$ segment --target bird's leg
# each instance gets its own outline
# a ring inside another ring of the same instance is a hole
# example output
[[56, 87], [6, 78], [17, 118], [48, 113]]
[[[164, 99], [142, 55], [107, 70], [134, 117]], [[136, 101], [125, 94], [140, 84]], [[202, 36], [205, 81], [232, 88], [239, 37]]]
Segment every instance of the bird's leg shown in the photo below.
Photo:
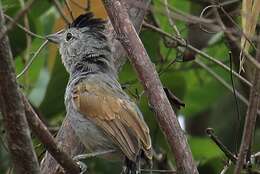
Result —
[[140, 153], [137, 157], [136, 162], [135, 166], [136, 164], [136, 174], [140, 174], [141, 172], [141, 155]]
[[78, 164], [81, 170], [80, 174], [84, 174], [87, 170], [87, 166], [84, 162], [80, 161], [75, 162]]
[[127, 174], [128, 173], [128, 169], [125, 163], [122, 168], [121, 174]]
[[152, 169], [153, 171], [153, 161], [151, 160], [149, 160], [149, 165], [151, 172], [150, 170], [150, 174], [154, 173], [153, 172]]
[[131, 174], [131, 170], [130, 167], [131, 169], [130, 164], [130, 160], [126, 157], [125, 156], [124, 164], [123, 165], [121, 174]]
[[140, 174], [141, 172], [141, 163], [139, 159], [137, 162], [137, 173]]
[[80, 161], [88, 158], [92, 158], [98, 156], [104, 155], [106, 154], [115, 152], [117, 150], [113, 150], [113, 149], [111, 150], [103, 151], [90, 153], [77, 155], [78, 156], [73, 157], [73, 161], [74, 159], [80, 167], [81, 169], [81, 173], [79, 174], [84, 174], [87, 170], [87, 166], [84, 162]]
[[82, 160], [89, 158], [94, 158], [92, 157], [100, 156], [110, 153], [116, 152], [116, 150], [111, 149], [113, 150], [102, 151], [90, 153], [77, 155], [78, 156], [73, 157], [73, 159], [77, 161]]

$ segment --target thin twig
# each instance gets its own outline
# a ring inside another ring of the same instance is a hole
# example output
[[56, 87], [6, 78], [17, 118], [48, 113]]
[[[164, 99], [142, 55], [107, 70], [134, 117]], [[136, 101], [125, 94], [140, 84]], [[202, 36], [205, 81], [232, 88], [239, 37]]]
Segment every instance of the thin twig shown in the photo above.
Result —
[[228, 170], [231, 164], [231, 160], [228, 160], [226, 165], [224, 167], [220, 174], [225, 174]]
[[35, 59], [41, 51], [46, 45], [48, 42], [48, 40], [45, 40], [41, 46], [39, 48], [34, 54], [33, 56], [25, 67], [16, 77], [18, 79], [26, 72], [27, 72], [29, 68]]
[[26, 14], [31, 7], [35, 1], [33, 0], [29, 0], [31, 1], [27, 1], [23, 8], [19, 11], [13, 19], [13, 21], [8, 23], [5, 28], [6, 28], [5, 31], [3, 31], [0, 35], [0, 40], [4, 39], [3, 38], [8, 32], [9, 31], [15, 26], [15, 22], [16, 24], [18, 20]]
[[[236, 164], [235, 170], [234, 174], [240, 174], [243, 167], [246, 163], [244, 163], [248, 161], [245, 161], [246, 157], [250, 151], [253, 140], [254, 133], [257, 116], [257, 111], [260, 105], [260, 70], [255, 68], [254, 70], [253, 81], [253, 85], [250, 90], [249, 104], [245, 120], [244, 127], [243, 135], [239, 152], [238, 161]], [[258, 44], [256, 56], [256, 60], [260, 63], [260, 36], [259, 34], [257, 44]]]
[[29, 35], [40, 39], [44, 39], [45, 41], [46, 38], [40, 35], [34, 33], [21, 25], [19, 23], [15, 22], [15, 20], [11, 18], [11, 17], [5, 14], [4, 15], [5, 18], [13, 23], [18, 27], [24, 31]]
[[35, 134], [44, 145], [48, 151], [59, 163], [64, 169], [64, 170], [70, 174], [76, 174], [80, 173], [81, 169], [80, 168], [73, 159], [60, 148], [51, 134], [48, 130], [48, 129], [40, 119], [28, 101], [26, 97], [22, 94], [21, 93], [22, 96], [25, 108], [26, 117], [28, 121], [29, 125]]
[[[212, 25], [214, 21], [212, 19], [200, 18], [198, 17], [185, 12], [171, 6], [168, 6], [169, 10], [173, 13], [172, 17], [178, 20], [181, 20], [185, 22], [194, 24], [198, 23], [202, 23], [210, 25]], [[159, 2], [162, 4], [164, 4], [164, 2]], [[156, 9], [157, 11], [161, 9], [160, 7], [160, 9]], [[152, 8], [151, 6], [152, 10], [155, 10]], [[162, 12], [164, 11], [159, 11]], [[174, 15], [175, 13], [175, 16]]]
[[141, 171], [141, 173], [152, 173], [150, 172], [155, 173], [164, 173], [170, 174], [174, 174], [178, 173], [174, 170], [166, 170], [152, 169], [140, 169]]
[[[208, 9], [213, 8], [214, 11], [216, 15], [216, 19], [220, 26], [222, 30], [222, 31], [227, 32], [229, 32], [226, 28], [225, 26], [221, 20], [220, 16], [217, 10], [219, 9], [217, 8], [221, 9], [221, 10], [230, 21], [231, 22], [234, 24], [241, 34], [241, 35], [245, 36], [248, 41], [254, 46], [252, 42], [247, 38], [243, 32], [240, 27], [226, 11], [223, 6], [224, 5], [226, 4], [222, 3], [219, 3], [219, 1], [217, 5], [215, 2], [214, 2], [211, 3], [213, 4], [206, 7], [202, 10], [200, 14], [200, 18], [205, 19], [203, 18], [204, 14]], [[211, 33], [217, 33], [215, 32], [205, 31]], [[203, 29], [201, 25], [203, 23], [200, 23], [200, 27]]]
[[106, 155], [109, 154], [114, 153], [117, 151], [113, 149], [112, 150], [100, 151], [91, 153], [76, 155], [78, 156], [73, 157], [74, 160], [79, 161], [86, 159], [95, 157], [100, 156]]
[[[23, 61], [24, 65], [26, 65], [30, 57], [30, 51], [32, 44], [32, 40], [31, 36], [26, 34], [26, 48], [25, 53], [23, 57], [24, 63]], [[26, 13], [24, 16], [24, 24], [26, 29], [29, 30], [30, 30], [30, 26], [28, 16]], [[28, 76], [28, 72], [27, 74], [26, 72], [24, 80], [25, 81], [25, 85], [27, 86], [29, 82]], [[24, 8], [24, 4], [25, 6], [24, 0], [19, 0], [22, 8]]]
[[226, 156], [229, 159], [234, 163], [236, 163], [237, 159], [234, 154], [230, 152], [228, 148], [223, 144], [215, 134], [213, 129], [211, 128], [207, 128], [206, 131], [207, 135], [211, 138], [222, 151]]
[[[215, 7], [214, 9], [215, 15], [216, 13], [217, 20], [220, 25], [222, 29], [232, 41], [233, 39], [233, 38], [229, 32], [227, 30], [223, 22], [222, 21], [217, 9], [215, 8], [220, 8], [225, 15], [239, 31], [242, 35], [251, 45], [255, 50], [256, 48], [252, 42], [245, 34], [240, 28], [240, 27], [232, 18], [225, 10], [221, 5], [212, 5], [207, 7]], [[238, 48], [240, 48], [241, 51], [240, 56], [242, 55], [250, 61], [256, 68], [260, 69], [260, 63], [255, 60], [248, 52], [244, 51], [244, 47], [243, 49], [237, 42], [234, 42]], [[240, 63], [240, 68], [239, 73], [241, 70], [243, 62]], [[244, 62], [244, 59], [243, 60]]]
[[[72, 0], [69, 2], [71, 2], [75, 5], [81, 9], [86, 10], [84, 11], [88, 11], [89, 8], [87, 4], [87, 7], [82, 6], [78, 1], [79, 0]], [[87, 2], [89, 2], [88, 0]]]
[[177, 59], [173, 59], [172, 61], [167, 64], [165, 68], [164, 68], [159, 71], [158, 72], [159, 76], [160, 76], [168, 70], [171, 66], [177, 62]]
[[[200, 18], [204, 18], [204, 13], [209, 9], [213, 7], [215, 7], [215, 5], [210, 5], [206, 7], [201, 11], [200, 16]], [[202, 23], [200, 23], [199, 26], [201, 30], [205, 32], [210, 34], [214, 34], [218, 32], [216, 31], [210, 31], [203, 27]]]
[[62, 7], [59, 1], [57, 0], [52, 0], [52, 1], [54, 4], [59, 13], [64, 20], [67, 25], [71, 24], [70, 23], [70, 21], [63, 11]]
[[74, 21], [74, 18], [73, 13], [71, 7], [68, 2], [68, 0], [65, 0], [65, 4], [67, 8], [67, 10], [68, 10], [71, 17], [72, 21]]
[[[238, 140], [239, 142], [238, 137], [239, 134], [240, 136], [241, 120], [239, 106], [239, 104], [237, 98], [237, 93], [235, 88], [235, 84], [233, 79], [233, 75], [231, 72], [230, 75], [231, 84], [234, 95], [235, 102], [236, 106], [237, 118], [238, 124], [235, 124], [235, 133], [236, 131], [235, 138], [235, 143], [236, 155], [238, 152], [238, 147], [237, 147], [239, 143]], [[229, 51], [230, 67], [231, 70], [233, 70], [232, 52], [230, 51]]]
[[181, 35], [175, 23], [172, 19], [170, 13], [170, 11], [168, 7], [168, 0], [164, 0], [164, 3], [166, 11], [168, 18], [168, 20], [171, 26], [174, 30], [177, 36], [177, 37], [181, 38]]
[[204, 52], [198, 49], [187, 43], [185, 43], [180, 39], [174, 36], [173, 36], [157, 27], [154, 26], [147, 23], [143, 23], [143, 27], [144, 26], [153, 30], [179, 43], [180, 45], [193, 51], [205, 58], [215, 63], [226, 70], [233, 73], [233, 75], [249, 86], [252, 86], [252, 84], [246, 79], [242, 76], [240, 75], [236, 72], [232, 70], [226, 65], [224, 64], [220, 61], [216, 59]]
[[[244, 33], [240, 27], [232, 18], [225, 10], [221, 5], [220, 8], [222, 11], [234, 25], [238, 29], [241, 34], [242, 32], [242, 36], [249, 42], [252, 47], [256, 50], [256, 48], [252, 41], [248, 38], [248, 36]], [[236, 44], [238, 48], [240, 48], [241, 51], [240, 56], [245, 56], [245, 58], [247, 58], [255, 67], [256, 65], [256, 68], [260, 69], [260, 63], [255, 60], [249, 53], [244, 50], [245, 49], [240, 46], [242, 45], [239, 45], [236, 41], [235, 44]], [[243, 67], [242, 68], [243, 62], [241, 62], [240, 65], [240, 71], [241, 71]], [[230, 37], [231, 37], [229, 33], [226, 34]], [[245, 59], [242, 59], [242, 61], [245, 61]]]

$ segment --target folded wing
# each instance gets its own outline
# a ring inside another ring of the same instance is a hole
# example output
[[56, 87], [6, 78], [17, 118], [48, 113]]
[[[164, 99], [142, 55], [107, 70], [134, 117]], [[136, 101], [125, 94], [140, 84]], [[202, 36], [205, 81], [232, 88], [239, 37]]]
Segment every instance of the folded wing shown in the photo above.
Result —
[[123, 152], [129, 159], [134, 161], [140, 149], [142, 149], [148, 158], [151, 159], [152, 158], [151, 151], [151, 141], [149, 133], [149, 129], [143, 119], [139, 114], [140, 114], [137, 107], [135, 103], [123, 97], [120, 97], [114, 89], [110, 88], [103, 88], [94, 84], [80, 82], [82, 83], [77, 84], [73, 92], [73, 100], [76, 107], [79, 112], [93, 121], [101, 128], [102, 128], [107, 135], [118, 145]]

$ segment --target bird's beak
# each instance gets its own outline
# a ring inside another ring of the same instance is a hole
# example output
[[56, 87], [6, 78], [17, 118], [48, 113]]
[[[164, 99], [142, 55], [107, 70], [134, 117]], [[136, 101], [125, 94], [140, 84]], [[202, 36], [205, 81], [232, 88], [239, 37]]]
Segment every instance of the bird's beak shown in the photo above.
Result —
[[53, 34], [47, 35], [46, 38], [47, 40], [53, 43], [58, 44], [60, 43], [62, 38], [63, 30], [62, 30], [58, 32]]

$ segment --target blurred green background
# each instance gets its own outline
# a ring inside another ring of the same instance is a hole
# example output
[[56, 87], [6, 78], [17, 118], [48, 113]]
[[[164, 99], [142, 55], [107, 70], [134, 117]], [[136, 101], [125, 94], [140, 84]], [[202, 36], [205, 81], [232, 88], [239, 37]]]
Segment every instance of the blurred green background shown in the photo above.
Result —
[[[183, 61], [186, 55], [192, 54], [182, 47], [178, 52], [175, 47], [175, 43], [150, 29], [143, 27], [141, 31], [140, 36], [149, 55], [160, 75], [161, 80], [164, 86], [185, 103], [185, 107], [175, 109], [182, 126], [187, 136], [189, 144], [201, 174], [216, 174], [221, 172], [227, 159], [223, 153], [205, 133], [205, 129], [209, 127], [213, 128], [220, 139], [233, 153], [237, 153], [241, 136], [241, 132], [246, 109], [245, 104], [238, 99], [238, 106], [240, 114], [240, 119], [237, 113], [234, 95], [206, 71], [193, 61]], [[18, 82], [38, 113], [55, 135], [64, 118], [65, 111], [63, 98], [68, 76], [61, 62], [54, 45], [49, 45], [40, 53], [27, 73]], [[222, 32], [207, 35], [203, 30], [198, 30], [198, 24], [190, 16], [198, 16], [206, 4], [198, 0], [194, 1], [188, 0], [168, 0], [171, 15], [183, 38], [188, 42], [229, 66], [229, 47]], [[147, 99], [131, 65], [128, 61], [122, 69], [119, 75], [120, 82], [124, 88], [138, 103], [148, 124], [151, 131], [153, 146], [157, 153], [162, 153], [166, 159], [165, 165], [169, 167], [174, 164], [174, 159], [166, 141], [149, 106]], [[27, 16], [29, 23], [30, 30], [42, 36], [52, 33], [64, 26], [58, 12], [50, 1], [36, 1]], [[28, 38], [23, 31], [15, 27], [9, 34], [17, 74], [21, 72], [28, 60], [44, 41], [34, 38]], [[171, 34], [175, 35], [167, 17], [163, 0], [153, 0], [146, 18], [146, 22], [154, 25]], [[115, 162], [109, 162], [98, 159], [87, 160], [90, 172], [97, 173], [120, 172], [120, 166]], [[7, 151], [4, 147], [4, 131], [1, 121], [0, 166], [0, 173], [5, 173], [11, 168]], [[14, 16], [21, 8], [23, 0], [2, 0], [3, 11], [10, 16]], [[197, 60], [201, 61], [222, 77], [231, 85], [230, 73], [202, 57], [194, 54]], [[260, 149], [260, 129], [258, 120], [252, 152], [255, 152]], [[94, 0], [91, 7], [97, 16], [105, 17], [100, 1]], [[248, 96], [249, 89], [234, 78], [235, 86], [244, 96]], [[45, 149], [34, 136], [34, 143], [39, 159], [43, 156]], [[234, 8], [240, 9], [240, 1]], [[24, 25], [23, 17], [18, 23]], [[168, 66], [175, 59], [179, 60]], [[233, 172], [232, 165], [228, 172]], [[85, 4], [83, 0], [78, 3]], [[239, 22], [239, 16], [235, 19]], [[78, 10], [75, 14], [80, 14]]]

